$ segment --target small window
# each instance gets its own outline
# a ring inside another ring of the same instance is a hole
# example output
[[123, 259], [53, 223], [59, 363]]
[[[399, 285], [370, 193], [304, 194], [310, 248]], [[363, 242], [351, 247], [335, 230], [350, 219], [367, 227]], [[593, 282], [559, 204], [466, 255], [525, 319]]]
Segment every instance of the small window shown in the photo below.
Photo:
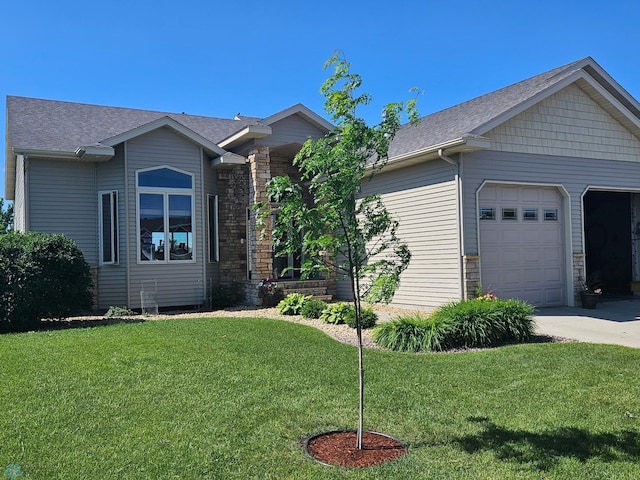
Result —
[[556, 209], [545, 209], [544, 212], [544, 221], [558, 221], [558, 210]]
[[183, 173], [167, 168], [158, 168], [152, 170], [142, 171], [138, 172], [138, 186], [141, 187], [164, 188], [169, 188], [174, 189], [178, 188], [191, 189], [193, 188], [193, 180], [191, 175]]
[[100, 264], [118, 264], [118, 191], [104, 191], [99, 193], [99, 236]]
[[215, 262], [219, 261], [218, 232], [218, 195], [208, 195], [208, 218], [209, 262]]
[[480, 208], [480, 217], [479, 215], [480, 220], [494, 220], [496, 219], [496, 215], [495, 208]]
[[523, 220], [526, 221], [538, 221], [538, 209], [525, 208], [524, 210], [523, 208]]
[[502, 220], [517, 220], [517, 208], [502, 208]]

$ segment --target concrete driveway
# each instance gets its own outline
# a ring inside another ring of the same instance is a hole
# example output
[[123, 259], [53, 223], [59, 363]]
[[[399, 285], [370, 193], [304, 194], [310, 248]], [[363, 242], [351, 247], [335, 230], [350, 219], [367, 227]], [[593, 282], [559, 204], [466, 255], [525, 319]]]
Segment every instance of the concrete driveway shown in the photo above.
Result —
[[580, 307], [551, 307], [537, 309], [535, 314], [536, 332], [542, 334], [568, 338], [584, 342], [621, 345], [631, 347], [640, 348], [640, 298], [612, 301], [600, 301], [595, 309], [584, 309]]

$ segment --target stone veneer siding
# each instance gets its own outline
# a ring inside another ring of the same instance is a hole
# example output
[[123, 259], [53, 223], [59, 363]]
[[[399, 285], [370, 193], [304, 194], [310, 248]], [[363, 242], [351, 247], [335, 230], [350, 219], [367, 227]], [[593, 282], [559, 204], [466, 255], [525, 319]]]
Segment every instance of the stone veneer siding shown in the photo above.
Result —
[[480, 276], [480, 256], [463, 256], [464, 260], [463, 266], [464, 272], [464, 299], [470, 299], [475, 298], [477, 291], [481, 287]]
[[246, 209], [249, 203], [249, 195], [248, 180], [249, 172], [247, 166], [239, 166], [231, 168], [222, 168], [217, 172], [218, 178], [218, 212], [220, 263], [220, 283], [228, 285], [237, 282], [245, 283], [247, 274], [247, 219]]
[[[250, 269], [250, 277], [247, 282], [246, 299], [252, 304], [258, 304], [258, 292], [257, 287], [260, 280], [270, 278], [273, 274], [272, 226], [270, 217], [263, 219], [261, 224], [257, 221], [256, 212], [252, 210], [249, 214], [248, 242], [251, 257], [249, 261]], [[270, 152], [269, 147], [259, 147], [249, 152], [247, 159], [249, 164], [249, 201], [250, 205], [268, 200], [266, 186], [271, 177]]]
[[580, 294], [579, 292], [586, 280], [586, 256], [584, 253], [580, 254], [573, 253], [573, 280], [575, 288], [574, 289], [574, 301], [576, 305], [580, 305]]

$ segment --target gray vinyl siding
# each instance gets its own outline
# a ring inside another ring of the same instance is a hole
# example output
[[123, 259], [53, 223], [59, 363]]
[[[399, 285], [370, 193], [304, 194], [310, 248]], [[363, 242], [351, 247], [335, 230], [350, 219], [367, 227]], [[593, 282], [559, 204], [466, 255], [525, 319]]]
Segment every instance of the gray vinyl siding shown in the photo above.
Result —
[[[204, 294], [204, 267], [206, 260], [204, 245], [205, 239], [202, 218], [202, 172], [200, 148], [168, 128], [161, 128], [131, 140], [126, 143], [128, 198], [128, 253], [130, 273], [130, 308], [140, 308], [140, 293], [143, 281], [157, 281], [157, 298], [159, 306], [186, 306], [201, 302]], [[164, 165], [193, 174], [194, 182], [193, 222], [194, 234], [194, 263], [170, 263], [166, 264], [138, 263], [138, 231], [136, 177], [136, 170], [163, 166]]]
[[265, 138], [258, 141], [259, 145], [270, 146], [285, 145], [294, 143], [303, 144], [309, 137], [316, 138], [322, 137], [325, 132], [313, 126], [313, 125], [296, 114], [278, 121], [270, 125], [272, 129], [272, 134]]
[[98, 262], [98, 230], [95, 164], [72, 161], [51, 160], [31, 158], [28, 163], [28, 202], [29, 230], [47, 233], [61, 233], [74, 240], [82, 251], [88, 264], [94, 267]]
[[[456, 167], [438, 160], [406, 168], [378, 174], [371, 183], [365, 182], [363, 194], [380, 193], [387, 208], [399, 222], [398, 235], [408, 246], [412, 254], [410, 265], [401, 275], [400, 286], [395, 295], [392, 304], [404, 308], [432, 309], [446, 301], [460, 298], [460, 265], [457, 211], [457, 188], [455, 180]], [[342, 294], [349, 291], [346, 284], [347, 291], [341, 290]], [[341, 282], [341, 289], [346, 286]]]
[[98, 191], [118, 190], [118, 224], [119, 260], [117, 265], [100, 265], [98, 269], [98, 294], [97, 303], [99, 309], [106, 309], [112, 306], [127, 306], [127, 286], [126, 279], [127, 257], [127, 247], [125, 203], [124, 146], [120, 144], [116, 149], [116, 156], [108, 162], [96, 164], [96, 196]]
[[606, 189], [619, 189], [636, 192], [640, 189], [640, 141], [637, 162], [606, 160], [584, 159], [572, 157], [562, 157], [486, 151], [465, 155], [463, 163], [463, 179], [465, 250], [466, 255], [478, 255], [476, 208], [476, 192], [485, 180], [497, 183], [506, 182], [546, 185], [561, 185], [568, 193], [571, 213], [571, 247], [574, 254], [583, 253], [582, 236], [582, 195], [588, 187], [600, 187]]

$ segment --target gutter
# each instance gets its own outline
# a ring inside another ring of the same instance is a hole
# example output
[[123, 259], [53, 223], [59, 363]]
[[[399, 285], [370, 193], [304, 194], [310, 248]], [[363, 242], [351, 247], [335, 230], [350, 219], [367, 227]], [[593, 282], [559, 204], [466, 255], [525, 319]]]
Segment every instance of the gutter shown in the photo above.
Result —
[[456, 167], [455, 181], [456, 183], [456, 208], [457, 212], [456, 217], [458, 242], [457, 249], [458, 247], [459, 289], [460, 300], [465, 299], [464, 278], [464, 266], [463, 262], [464, 242], [463, 236], [464, 232], [463, 223], [462, 192], [462, 163], [461, 158], [457, 161], [447, 156], [444, 149], [440, 148], [437, 153], [439, 158]]
[[[468, 152], [490, 148], [491, 144], [489, 140], [483, 137], [468, 135], [459, 138], [406, 153], [400, 155], [395, 157], [389, 158], [385, 166], [386, 171], [411, 165], [426, 161], [440, 158], [438, 152], [447, 150], [450, 154]], [[367, 167], [368, 171], [373, 168], [373, 164]]]

